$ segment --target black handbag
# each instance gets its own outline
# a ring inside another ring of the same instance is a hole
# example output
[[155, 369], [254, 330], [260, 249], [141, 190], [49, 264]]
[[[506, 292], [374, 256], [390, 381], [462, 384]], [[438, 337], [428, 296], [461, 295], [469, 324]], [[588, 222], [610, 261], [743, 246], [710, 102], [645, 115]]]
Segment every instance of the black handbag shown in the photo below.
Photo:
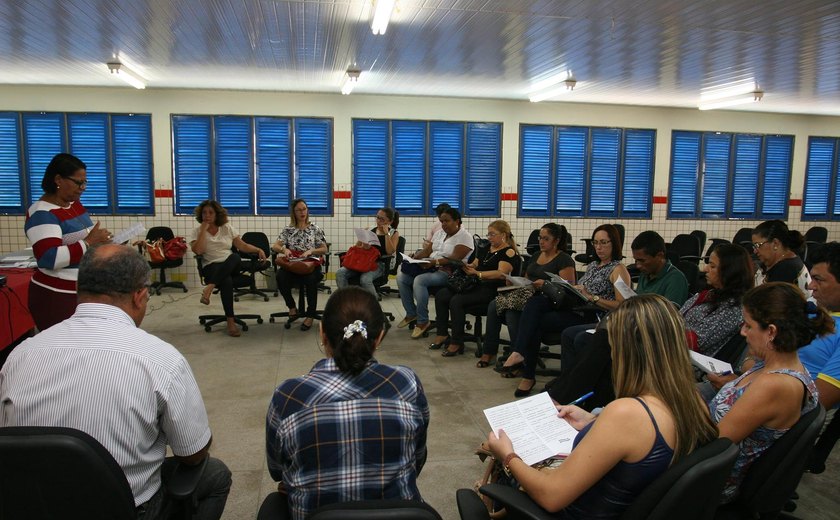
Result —
[[476, 275], [468, 275], [459, 269], [452, 273], [448, 279], [447, 285], [450, 291], [454, 293], [464, 293], [469, 292], [476, 288], [480, 285], [480, 278]]

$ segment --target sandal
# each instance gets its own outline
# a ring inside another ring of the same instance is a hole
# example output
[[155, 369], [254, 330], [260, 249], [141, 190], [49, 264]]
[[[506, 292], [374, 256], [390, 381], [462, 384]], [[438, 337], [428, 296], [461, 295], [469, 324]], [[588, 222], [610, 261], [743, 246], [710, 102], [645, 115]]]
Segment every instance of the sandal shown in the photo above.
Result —
[[203, 295], [200, 298], [200, 303], [204, 304], [205, 305], [209, 305], [210, 303], [210, 302], [209, 298]]

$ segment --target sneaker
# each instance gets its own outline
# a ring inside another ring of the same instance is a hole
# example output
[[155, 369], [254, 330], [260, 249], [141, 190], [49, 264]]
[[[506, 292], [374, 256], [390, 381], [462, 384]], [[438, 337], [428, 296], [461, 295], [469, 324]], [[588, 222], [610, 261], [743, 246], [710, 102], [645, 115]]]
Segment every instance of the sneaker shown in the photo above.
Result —
[[399, 328], [403, 328], [416, 321], [417, 317], [410, 317], [406, 316], [397, 326]]

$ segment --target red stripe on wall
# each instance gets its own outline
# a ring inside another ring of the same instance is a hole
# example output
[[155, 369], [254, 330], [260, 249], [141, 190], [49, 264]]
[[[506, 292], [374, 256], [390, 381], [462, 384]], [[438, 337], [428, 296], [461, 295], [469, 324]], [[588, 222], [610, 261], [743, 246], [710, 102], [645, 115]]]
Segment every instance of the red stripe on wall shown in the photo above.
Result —
[[504, 201], [515, 201], [519, 198], [517, 193], [502, 193], [501, 196], [501, 200]]
[[653, 203], [656, 204], [667, 204], [667, 197], [663, 196], [654, 196], [653, 199]]
[[789, 206], [794, 207], [798, 207], [802, 206], [802, 200], [800, 199], [790, 199], [789, 202]]
[[351, 191], [339, 191], [335, 190], [333, 195], [334, 199], [350, 199], [351, 197]]
[[155, 198], [173, 198], [175, 192], [171, 189], [156, 189], [155, 191], [154, 189], [154, 194]]

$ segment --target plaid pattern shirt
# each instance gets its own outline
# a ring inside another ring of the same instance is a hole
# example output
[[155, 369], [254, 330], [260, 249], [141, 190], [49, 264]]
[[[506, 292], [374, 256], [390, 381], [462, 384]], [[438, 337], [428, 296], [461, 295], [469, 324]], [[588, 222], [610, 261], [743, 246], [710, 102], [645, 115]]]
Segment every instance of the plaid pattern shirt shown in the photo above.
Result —
[[421, 500], [416, 480], [426, 456], [426, 436], [430, 418], [428, 404], [420, 381], [410, 367], [381, 365], [373, 359], [358, 376], [351, 376], [340, 371], [331, 357], [318, 362], [307, 375], [285, 381], [276, 389], [268, 410], [266, 435], [268, 467], [274, 480], [283, 482], [289, 494], [289, 505], [293, 518], [301, 519], [321, 505], [356, 500], [397, 498]]

